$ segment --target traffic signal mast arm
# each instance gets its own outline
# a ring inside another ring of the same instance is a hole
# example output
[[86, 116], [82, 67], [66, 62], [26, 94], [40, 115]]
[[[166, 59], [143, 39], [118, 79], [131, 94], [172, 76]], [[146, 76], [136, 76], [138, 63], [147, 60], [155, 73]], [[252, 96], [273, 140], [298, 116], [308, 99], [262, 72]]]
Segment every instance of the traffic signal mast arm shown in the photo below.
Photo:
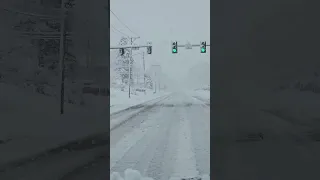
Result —
[[[129, 48], [135, 48], [146, 47], [150, 47], [147, 45], [142, 45], [138, 46], [120, 46], [110, 47], [110, 49], [116, 49]], [[152, 46], [151, 45], [151, 47], [152, 47]]]
[[[150, 47], [147, 45], [142, 45], [138, 46], [116, 46], [110, 47], [110, 49], [114, 49], [129, 48], [135, 48], [146, 47]], [[200, 47], [200, 44], [193, 44], [192, 47]], [[185, 45], [178, 45], [178, 47], [185, 47]], [[211, 46], [207, 44], [206, 46]]]
[[[202, 45], [198, 44], [194, 44], [190, 46], [194, 47], [200, 47]], [[178, 47], [185, 47], [185, 45], [178, 45]], [[207, 44], [206, 46], [211, 46]]]
[[178, 52], [178, 48], [181, 47], [185, 47], [187, 49], [192, 49], [192, 47], [200, 47], [200, 53], [206, 53], [206, 47], [211, 45], [207, 45], [206, 42], [207, 41], [201, 41], [200, 44], [191, 44], [188, 42], [184, 45], [179, 45], [177, 41], [172, 41], [171, 44], [172, 53], [175, 54], [179, 53]]

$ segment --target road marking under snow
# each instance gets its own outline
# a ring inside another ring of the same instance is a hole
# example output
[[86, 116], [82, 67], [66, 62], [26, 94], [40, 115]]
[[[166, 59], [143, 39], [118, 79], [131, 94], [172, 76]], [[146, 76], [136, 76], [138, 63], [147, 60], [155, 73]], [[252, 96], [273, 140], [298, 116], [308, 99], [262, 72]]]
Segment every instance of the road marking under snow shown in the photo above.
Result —
[[191, 178], [196, 177], [200, 174], [197, 170], [195, 154], [193, 148], [191, 138], [191, 128], [190, 123], [188, 119], [180, 119], [180, 126], [178, 138], [178, 148], [177, 150], [173, 175], [172, 177], [185, 178]]

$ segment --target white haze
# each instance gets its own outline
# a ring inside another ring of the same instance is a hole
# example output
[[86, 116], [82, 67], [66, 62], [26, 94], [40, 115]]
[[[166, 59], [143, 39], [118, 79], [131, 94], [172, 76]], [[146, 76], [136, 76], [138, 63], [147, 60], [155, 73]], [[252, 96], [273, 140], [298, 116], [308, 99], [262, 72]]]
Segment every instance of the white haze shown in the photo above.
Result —
[[[158, 1], [154, 0], [113, 0], [111, 3], [111, 9], [133, 32], [129, 30], [111, 14], [111, 26], [130, 36], [136, 36], [134, 33], [137, 33], [141, 38], [135, 41], [135, 43], [144, 45], [148, 41], [152, 41], [153, 49], [152, 55], [145, 56], [147, 70], [152, 64], [158, 64], [162, 66], [162, 79], [170, 89], [193, 88], [199, 88], [199, 86], [207, 86], [210, 82], [210, 49], [208, 48], [206, 54], [200, 54], [200, 47], [195, 47], [191, 50], [187, 50], [179, 47], [178, 54], [171, 54], [171, 41], [177, 40], [179, 44], [184, 44], [188, 41], [193, 44], [198, 44], [202, 41], [207, 41], [207, 44], [210, 44], [210, 0], [201, 0], [197, 1], [189, 0], [177, 0], [173, 1], [167, 0]], [[111, 46], [117, 46], [122, 34], [111, 28]], [[136, 55], [135, 62], [142, 61], [141, 55]]]

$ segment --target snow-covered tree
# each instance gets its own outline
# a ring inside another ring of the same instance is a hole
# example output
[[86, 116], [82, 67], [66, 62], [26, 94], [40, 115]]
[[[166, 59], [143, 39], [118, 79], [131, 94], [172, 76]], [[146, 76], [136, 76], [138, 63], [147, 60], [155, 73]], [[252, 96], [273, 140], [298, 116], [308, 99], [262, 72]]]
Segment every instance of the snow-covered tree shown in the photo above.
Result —
[[146, 88], [153, 89], [153, 81], [151, 77], [152, 76], [150, 76], [147, 74], [145, 74], [146, 84]]
[[[124, 53], [122, 56], [119, 51], [118, 54], [116, 58], [116, 66], [115, 71], [119, 74], [121, 78], [121, 82], [124, 84], [126, 84], [128, 83], [129, 75], [129, 62], [130, 62], [132, 66], [134, 63], [134, 61], [132, 57], [131, 59], [130, 50], [126, 48], [124, 49]], [[123, 46], [128, 45], [129, 39], [126, 37], [122, 37], [119, 43], [120, 46]], [[131, 70], [131, 84], [132, 82], [132, 74], [133, 74]]]
[[109, 17], [108, 0], [95, 0], [94, 2], [90, 1], [80, 0], [74, 0], [74, 7], [71, 9], [67, 19], [67, 30], [72, 33], [73, 46], [68, 49], [74, 54], [81, 65], [87, 65], [91, 66], [103, 64], [109, 64], [110, 52], [108, 48], [110, 43], [109, 36], [110, 36], [109, 27]]
[[[14, 73], [15, 79], [10, 79], [9, 82], [28, 80], [28, 84], [32, 84], [39, 87], [45, 84], [54, 86], [57, 95], [60, 91], [60, 70], [59, 66], [60, 36], [56, 37], [61, 31], [61, 20], [46, 16], [55, 16], [57, 17], [61, 15], [61, 0], [2, 0], [0, 4], [5, 10], [0, 10], [0, 40], [0, 59], [1, 63], [0, 68], [1, 79], [7, 79]], [[95, 2], [79, 0], [65, 0], [65, 6], [68, 11], [66, 21], [66, 31], [71, 34], [66, 42], [65, 64], [64, 62], [66, 81], [66, 91], [68, 91], [68, 87], [67, 83], [79, 82], [85, 79], [95, 80], [100, 85], [105, 85], [108, 80], [105, 78], [108, 73], [109, 65], [109, 52], [107, 48], [109, 47], [109, 18], [108, 1], [102, 0], [95, 0]], [[44, 33], [46, 37], [42, 35], [29, 36], [36, 33]], [[24, 75], [28, 69], [29, 76]], [[96, 71], [96, 68], [101, 69], [101, 66], [103, 70]], [[81, 86], [76, 91], [82, 91]], [[55, 34], [52, 38], [49, 33]], [[24, 34], [23, 39], [20, 34]], [[6, 72], [9, 68], [10, 72]], [[23, 70], [24, 74], [20, 73]]]

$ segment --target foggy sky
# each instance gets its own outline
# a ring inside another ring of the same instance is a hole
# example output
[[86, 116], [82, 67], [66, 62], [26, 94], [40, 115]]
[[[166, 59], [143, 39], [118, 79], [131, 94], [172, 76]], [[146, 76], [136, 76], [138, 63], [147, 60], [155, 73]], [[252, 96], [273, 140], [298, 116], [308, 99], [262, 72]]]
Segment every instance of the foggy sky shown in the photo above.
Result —
[[233, 0], [224, 0], [221, 4], [215, 3], [212, 7], [212, 33], [211, 35], [213, 40], [211, 46], [214, 50], [211, 73], [215, 87], [210, 89], [216, 94], [216, 101], [226, 102], [229, 97], [230, 102], [234, 102], [235, 98], [240, 99], [239, 102], [264, 101], [258, 98], [266, 97], [263, 91], [269, 91], [282, 85], [294, 82], [302, 77], [311, 75], [320, 68], [319, 54], [317, 49], [319, 49], [319, 26], [316, 22], [319, 16], [315, 5], [303, 0], [277, 0], [263, 1], [245, 0], [241, 1]]
[[[164, 73], [171, 79], [181, 82], [185, 82], [185, 79], [188, 75], [188, 70], [200, 63], [210, 63], [210, 50], [208, 47], [207, 54], [200, 54], [200, 48], [195, 47], [191, 50], [187, 50], [183, 48], [178, 48], [178, 54], [171, 54], [171, 40], [177, 40], [179, 44], [184, 44], [188, 41], [193, 44], [198, 44], [203, 40], [210, 44], [210, 0], [200, 0], [196, 1], [192, 0], [160, 0], [111, 0], [111, 10], [133, 31], [142, 37], [134, 42], [138, 44], [146, 44], [147, 41], [151, 41], [153, 45], [153, 54], [145, 56], [147, 66], [154, 64], [160, 64]], [[129, 36], [136, 36], [116, 19], [112, 14], [110, 19], [111, 25]], [[111, 46], [117, 45], [122, 34], [111, 29]], [[141, 60], [141, 56], [136, 56], [136, 61]]]

